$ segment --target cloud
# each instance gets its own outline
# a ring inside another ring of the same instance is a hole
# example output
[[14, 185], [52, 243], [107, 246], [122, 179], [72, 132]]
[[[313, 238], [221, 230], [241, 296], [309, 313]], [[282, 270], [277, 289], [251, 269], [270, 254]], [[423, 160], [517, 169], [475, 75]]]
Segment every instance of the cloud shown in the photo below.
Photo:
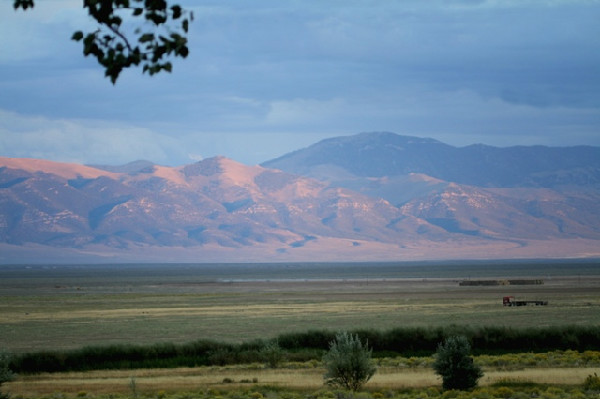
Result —
[[173, 73], [149, 77], [137, 71], [126, 71], [113, 87], [93, 59], [82, 57], [80, 44], [69, 40], [72, 31], [89, 22], [79, 0], [39, 1], [34, 10], [15, 14], [9, 1], [0, 2], [0, 94], [0, 139], [2, 155], [26, 154], [115, 164], [143, 158], [174, 165], [219, 154], [254, 164], [328, 136], [379, 130], [432, 137], [457, 145], [479, 142], [487, 144], [600, 144], [600, 79], [596, 78], [600, 57], [599, 2], [543, 0], [422, 1], [412, 0], [394, 2], [387, 0], [278, 1], [208, 0], [201, 2], [183, 1], [181, 5], [192, 7], [196, 17], [190, 32], [190, 57], [173, 61]]
[[[0, 63], [10, 63], [43, 59], [61, 61], [65, 54], [81, 53], [80, 46], [69, 40], [74, 30], [81, 29], [86, 29], [90, 27], [89, 19], [81, 6], [81, 0], [54, 0], [50, 1], [36, 1], [34, 8], [26, 11], [14, 10], [12, 6], [13, 1], [6, 1], [0, 2], [0, 43], [1, 47], [0, 56]], [[60, 57], [54, 58], [57, 54]]]
[[52, 119], [41, 117], [24, 116], [11, 112], [0, 110], [0, 154], [11, 157], [30, 157], [69, 162], [112, 164], [122, 164], [138, 159], [147, 159], [158, 163], [167, 162], [174, 158], [181, 158], [184, 148], [174, 139], [146, 129], [103, 121]]
[[305, 128], [306, 125], [313, 126], [324, 122], [331, 123], [331, 121], [342, 117], [347, 109], [342, 99], [335, 99], [328, 100], [306, 99], [295, 99], [288, 101], [275, 101], [270, 104], [270, 108], [265, 121], [267, 126], [280, 126]]

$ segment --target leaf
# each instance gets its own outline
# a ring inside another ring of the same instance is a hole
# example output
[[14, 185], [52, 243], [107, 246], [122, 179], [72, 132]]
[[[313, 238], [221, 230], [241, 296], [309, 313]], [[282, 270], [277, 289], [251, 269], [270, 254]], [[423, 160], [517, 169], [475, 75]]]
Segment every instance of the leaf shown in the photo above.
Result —
[[144, 43], [149, 42], [154, 40], [154, 34], [150, 33], [143, 34], [145, 35], [140, 36], [139, 41], [140, 43]]
[[182, 14], [182, 9], [179, 5], [175, 5], [171, 7], [171, 9], [173, 13], [172, 17], [174, 20], [180, 18]]
[[[72, 34], [72, 41], [83, 41], [83, 52], [85, 56], [93, 55], [104, 70], [106, 76], [110, 78], [113, 84], [123, 69], [133, 66], [143, 66], [143, 72], [153, 75], [163, 71], [171, 72], [173, 68], [172, 62], [158, 62], [171, 56], [184, 58], [188, 56], [187, 37], [190, 23], [193, 19], [193, 13], [177, 4], [170, 6], [166, 0], [83, 0], [83, 6], [87, 9], [89, 14], [98, 24], [97, 30], [90, 32], [77, 31]], [[124, 21], [121, 14], [115, 14], [125, 9], [130, 10], [131, 19], [137, 19], [137, 25], [125, 31], [120, 29]], [[34, 0], [13, 0], [15, 8], [33, 6]], [[149, 26], [148, 22], [155, 26]]]
[[15, 0], [13, 4], [14, 9], [16, 10], [20, 8], [24, 9], [22, 10], [26, 10], [29, 8], [33, 8], [34, 6], [34, 1], [32, 0]]
[[112, 16], [114, 17], [110, 18], [109, 23], [112, 25], [120, 26], [122, 23], [122, 18], [121, 18], [118, 16]]
[[81, 31], [77, 31], [75, 32], [74, 32], [71, 38], [71, 40], [78, 41], [82, 40], [84, 36], [83, 32]]

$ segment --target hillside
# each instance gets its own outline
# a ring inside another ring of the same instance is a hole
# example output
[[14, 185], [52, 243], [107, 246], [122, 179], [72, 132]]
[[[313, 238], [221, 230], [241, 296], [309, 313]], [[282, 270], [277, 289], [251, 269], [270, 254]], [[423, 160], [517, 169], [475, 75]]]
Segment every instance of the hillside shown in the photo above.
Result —
[[520, 146], [501, 148], [482, 145], [472, 145], [465, 147], [454, 147], [432, 139], [403, 136], [392, 133], [376, 132], [326, 139], [311, 146], [263, 163], [263, 166], [308, 176], [319, 177], [333, 168], [350, 176], [375, 178], [421, 174], [445, 181], [481, 187], [546, 187], [553, 188], [573, 185], [600, 188], [600, 147], [581, 146], [569, 147]]
[[[177, 261], [208, 262], [448, 259], [471, 258], [587, 257], [600, 255], [600, 201], [598, 148], [547, 149], [543, 147], [499, 149], [477, 146], [458, 149], [433, 140], [377, 133], [331, 139], [258, 166], [247, 166], [221, 156], [178, 167], [165, 167], [142, 160], [121, 166], [87, 166], [32, 159], [0, 158], [0, 262], [125, 261]], [[512, 157], [517, 157], [524, 172], [517, 174]], [[467, 173], [475, 162], [480, 166]]]
[[[324, 257], [337, 257], [344, 247], [376, 250], [380, 246], [395, 247], [409, 238], [409, 232], [419, 221], [401, 214], [400, 210], [384, 200], [365, 196], [342, 188], [332, 188], [318, 181], [256, 166], [246, 166], [226, 158], [218, 157], [177, 168], [149, 165], [123, 173], [72, 164], [66, 164], [37, 160], [0, 158], [0, 239], [5, 245], [3, 256], [5, 261], [15, 260], [6, 254], [27, 252], [32, 256], [38, 251], [71, 252], [82, 256], [93, 254], [110, 259], [115, 256], [181, 259], [240, 260], [255, 252], [254, 257], [285, 256], [289, 252], [300, 252], [305, 246], [310, 251], [332, 251]], [[432, 226], [431, 240], [437, 238], [440, 233]]]
[[441, 228], [448, 233], [514, 241], [527, 246], [527, 240], [582, 239], [599, 240], [600, 234], [600, 148], [583, 146], [579, 147], [555, 148], [541, 146], [500, 148], [480, 145], [474, 145], [461, 148], [453, 147], [436, 140], [397, 135], [392, 133], [363, 133], [357, 135], [327, 139], [308, 147], [264, 163], [265, 166], [315, 178], [333, 186], [349, 188], [370, 196], [383, 198], [398, 207], [403, 213]]

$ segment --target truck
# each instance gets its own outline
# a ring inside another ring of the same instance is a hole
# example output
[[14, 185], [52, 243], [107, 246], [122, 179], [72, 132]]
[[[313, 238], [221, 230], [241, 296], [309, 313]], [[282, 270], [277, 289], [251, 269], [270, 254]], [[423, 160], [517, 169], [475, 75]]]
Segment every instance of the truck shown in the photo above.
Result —
[[504, 296], [503, 299], [503, 305], [506, 306], [525, 306], [529, 305], [542, 306], [548, 305], [548, 301], [538, 300], [515, 300], [515, 296]]

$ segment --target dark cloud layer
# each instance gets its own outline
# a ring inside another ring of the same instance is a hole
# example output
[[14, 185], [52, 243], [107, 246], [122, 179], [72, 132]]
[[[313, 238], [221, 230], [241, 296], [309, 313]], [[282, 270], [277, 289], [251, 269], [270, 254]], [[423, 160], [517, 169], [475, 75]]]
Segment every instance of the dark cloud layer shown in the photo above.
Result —
[[[68, 40], [72, 31], [88, 23], [78, 0], [58, 0], [27, 13], [14, 13], [5, 2], [0, 11], [0, 112], [0, 154], [9, 156], [33, 154], [67, 160], [79, 157], [88, 162], [118, 163], [152, 155], [163, 163], [178, 164], [219, 153], [254, 164], [328, 136], [378, 130], [433, 137], [458, 146], [477, 142], [495, 145], [528, 144], [563, 145], [587, 144], [600, 145], [600, 79], [597, 72], [600, 64], [600, 3], [593, 1], [272, 1], [249, 2], [244, 0], [187, 2], [197, 15], [190, 36], [192, 54], [186, 61], [175, 61], [173, 74], [151, 78], [127, 71], [113, 88], [92, 59], [82, 59], [80, 45]], [[61, 141], [85, 135], [97, 147], [115, 148], [113, 152], [83, 150], [74, 145], [35, 142], [32, 137], [59, 135]], [[121, 151], [114, 133], [132, 130], [140, 144]], [[99, 120], [111, 127], [104, 136], [98, 126]], [[33, 129], [30, 118], [42, 118], [45, 122]], [[64, 123], [71, 123], [73, 133], [65, 133]], [[152, 147], [143, 137], [152, 138]]]

